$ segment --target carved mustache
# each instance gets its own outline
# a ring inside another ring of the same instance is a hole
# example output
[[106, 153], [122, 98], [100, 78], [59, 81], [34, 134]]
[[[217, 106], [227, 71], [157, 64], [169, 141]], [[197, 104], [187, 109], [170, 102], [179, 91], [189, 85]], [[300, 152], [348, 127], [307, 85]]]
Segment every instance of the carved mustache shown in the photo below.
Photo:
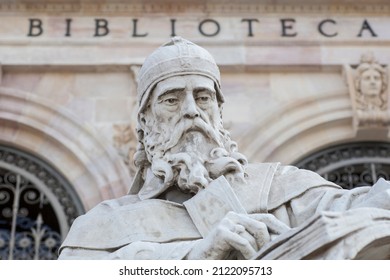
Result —
[[172, 134], [169, 141], [164, 148], [165, 152], [174, 147], [178, 144], [181, 138], [187, 133], [191, 131], [199, 131], [201, 132], [213, 141], [220, 147], [224, 147], [222, 142], [218, 131], [212, 126], [200, 118], [196, 118], [192, 120], [187, 119], [183, 119], [179, 121], [173, 130]]

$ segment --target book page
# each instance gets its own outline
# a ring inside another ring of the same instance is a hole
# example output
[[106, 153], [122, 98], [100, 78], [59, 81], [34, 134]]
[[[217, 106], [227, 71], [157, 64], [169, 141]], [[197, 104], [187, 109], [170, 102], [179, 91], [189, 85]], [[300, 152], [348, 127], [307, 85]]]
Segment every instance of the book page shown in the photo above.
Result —
[[210, 183], [208, 187], [200, 191], [192, 198], [183, 203], [186, 208], [195, 225], [204, 238], [210, 231], [230, 210], [240, 214], [246, 214], [245, 210], [238, 199], [229, 183], [224, 176], [221, 176]]

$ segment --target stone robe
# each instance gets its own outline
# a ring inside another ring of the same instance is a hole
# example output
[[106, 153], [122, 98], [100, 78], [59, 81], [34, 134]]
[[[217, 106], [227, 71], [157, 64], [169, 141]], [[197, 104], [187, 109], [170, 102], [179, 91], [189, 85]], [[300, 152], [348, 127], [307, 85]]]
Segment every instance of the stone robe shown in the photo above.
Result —
[[[188, 253], [202, 238], [183, 205], [177, 203], [159, 199], [150, 199], [142, 200], [136, 195], [128, 195], [123, 197], [103, 202], [84, 215], [75, 220], [67, 237], [61, 247], [59, 259], [184, 259]], [[316, 173], [290, 166], [283, 166], [277, 163], [260, 163], [246, 166], [247, 183], [233, 183], [232, 187], [237, 197], [248, 213], [270, 213], [291, 228], [299, 227], [314, 216], [324, 211], [328, 212], [342, 213], [350, 209], [363, 208], [379, 208], [386, 220], [383, 229], [383, 234], [376, 238], [390, 237], [390, 188], [385, 184], [356, 188], [352, 190], [345, 190], [334, 184], [324, 179]], [[330, 249], [312, 258], [336, 258], [343, 259], [353, 258], [357, 255], [351, 252], [354, 245], [334, 244], [336, 253]], [[347, 229], [345, 236], [349, 234]]]

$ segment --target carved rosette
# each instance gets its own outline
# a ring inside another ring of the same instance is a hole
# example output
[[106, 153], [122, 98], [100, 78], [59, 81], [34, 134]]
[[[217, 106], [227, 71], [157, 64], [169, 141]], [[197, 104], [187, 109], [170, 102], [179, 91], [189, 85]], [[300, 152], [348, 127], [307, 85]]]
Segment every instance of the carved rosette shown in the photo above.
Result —
[[352, 103], [354, 118], [353, 123], [355, 131], [371, 129], [376, 129], [388, 130], [390, 126], [390, 116], [388, 108], [388, 67], [380, 64], [376, 61], [372, 53], [367, 53], [362, 55], [360, 64], [356, 65], [346, 65], [344, 68], [344, 73], [348, 87]]

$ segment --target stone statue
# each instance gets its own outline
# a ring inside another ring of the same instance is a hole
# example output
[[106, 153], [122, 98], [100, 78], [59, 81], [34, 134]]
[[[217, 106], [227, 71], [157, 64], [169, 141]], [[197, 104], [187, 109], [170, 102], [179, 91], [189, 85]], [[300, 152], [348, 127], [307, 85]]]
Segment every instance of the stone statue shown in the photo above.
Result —
[[221, 90], [219, 69], [211, 55], [204, 49], [180, 37], [175, 37], [147, 57], [138, 75], [138, 96], [139, 104], [137, 133], [139, 143], [134, 158], [138, 170], [128, 195], [117, 199], [103, 202], [75, 221], [60, 250], [60, 259], [265, 259], [291, 258], [336, 259], [371, 258], [390, 258], [390, 185], [383, 179], [372, 187], [362, 187], [351, 190], [344, 190], [313, 172], [275, 163], [249, 164], [222, 124], [222, 107], [224, 96]]

